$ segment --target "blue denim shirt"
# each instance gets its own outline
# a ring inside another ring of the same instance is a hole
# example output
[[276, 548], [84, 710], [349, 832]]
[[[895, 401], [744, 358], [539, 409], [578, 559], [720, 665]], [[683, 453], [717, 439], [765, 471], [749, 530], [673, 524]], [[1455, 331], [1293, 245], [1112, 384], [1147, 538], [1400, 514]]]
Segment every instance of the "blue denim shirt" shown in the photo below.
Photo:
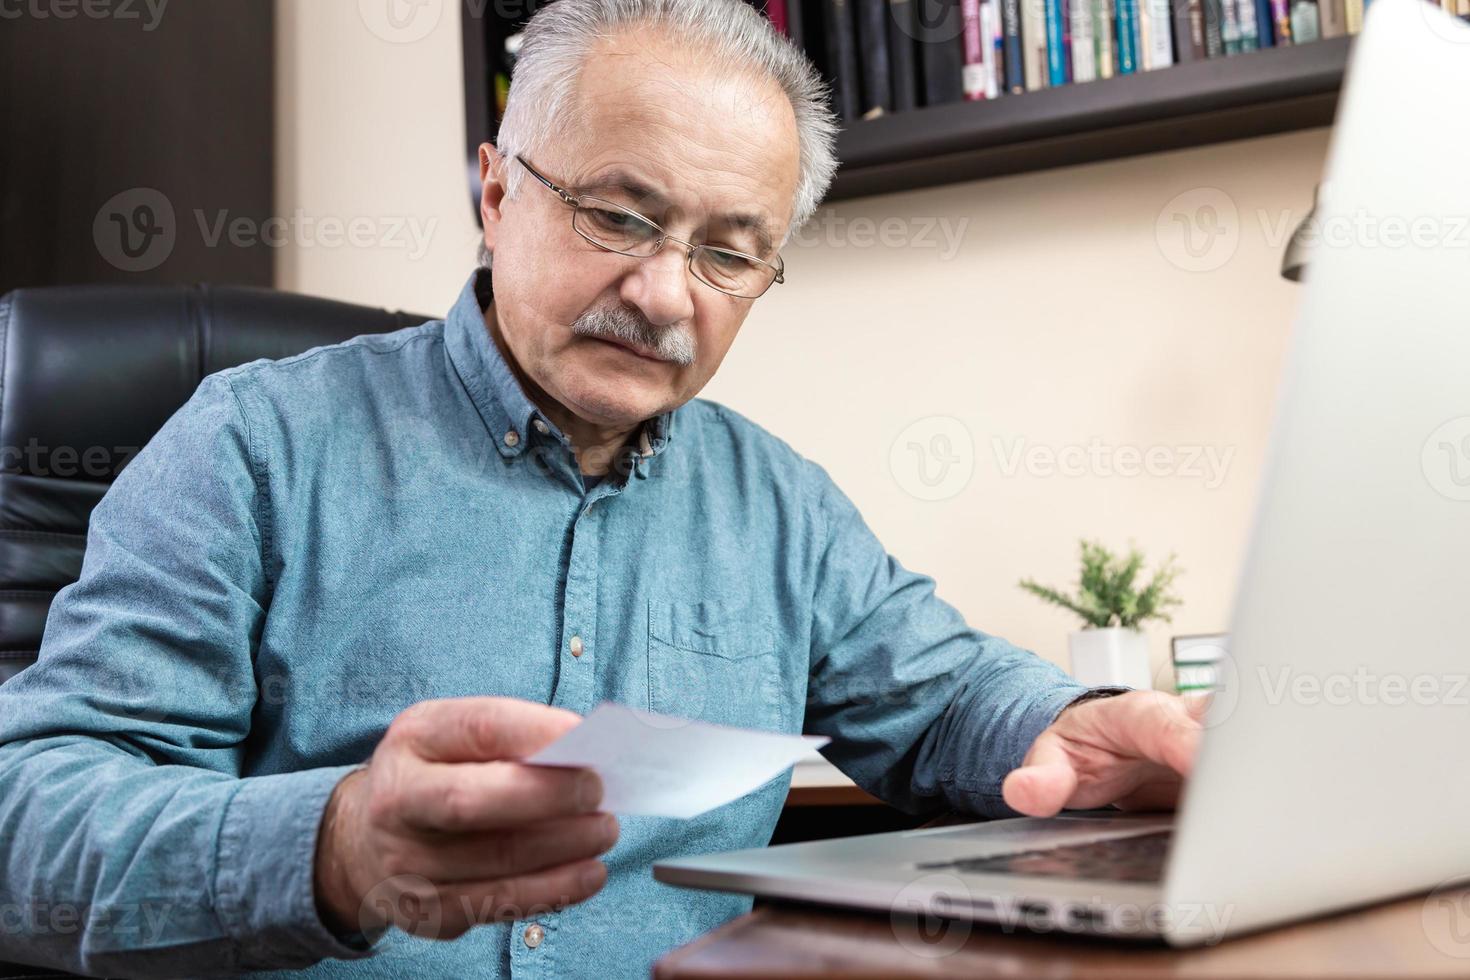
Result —
[[[92, 515], [81, 579], [55, 597], [37, 663], [0, 689], [0, 958], [99, 974], [191, 975], [294, 969], [309, 977], [643, 976], [658, 956], [749, 909], [750, 898], [657, 884], [649, 868], [659, 858], [766, 845], [785, 800], [789, 775], [691, 821], [626, 816], [601, 893], [561, 912], [535, 908], [443, 943], [389, 930], [368, 950], [324, 929], [313, 902], [312, 859], [323, 806], [338, 779], [367, 760], [392, 718], [417, 700], [494, 693], [586, 712], [604, 700], [721, 723], [831, 736], [825, 755], [866, 789], [912, 813], [952, 806], [984, 815], [1007, 814], [998, 785], [1064, 705], [1085, 690], [1045, 660], [970, 628], [925, 578], [890, 557], [824, 470], [731, 409], [699, 398], [647, 423], [612, 475], [586, 491], [564, 436], [529, 401], [486, 331], [489, 276], [477, 269], [446, 319], [212, 374], [123, 472]], [[522, 940], [532, 921], [545, 930], [535, 947]]]

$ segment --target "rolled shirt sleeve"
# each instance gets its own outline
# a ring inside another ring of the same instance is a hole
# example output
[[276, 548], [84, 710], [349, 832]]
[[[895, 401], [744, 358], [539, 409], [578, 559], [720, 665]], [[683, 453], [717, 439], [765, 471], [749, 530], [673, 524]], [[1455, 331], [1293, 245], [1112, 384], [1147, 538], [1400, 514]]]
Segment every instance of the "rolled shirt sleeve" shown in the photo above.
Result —
[[1034, 740], [1072, 700], [1088, 690], [1051, 663], [1000, 638], [972, 629], [955, 608], [937, 596], [932, 578], [908, 570], [887, 553], [853, 505], [818, 464], [811, 464], [811, 490], [820, 541], [815, 560], [811, 661], [806, 731], [832, 737], [823, 754], [865, 789], [909, 813], [923, 813], [950, 807], [989, 817], [1016, 815], [1001, 799], [1000, 783], [1021, 761]]
[[353, 765], [240, 778], [257, 693], [252, 654], [265, 619], [270, 587], [263, 564], [261, 511], [250, 434], [227, 375], [212, 375], [124, 470], [91, 516], [81, 577], [56, 595], [36, 663], [0, 688], [0, 903], [20, 920], [0, 927], [0, 958], [94, 975], [182, 976], [305, 966], [325, 958], [371, 955], [369, 943], [331, 934], [318, 917], [313, 890], [313, 858], [323, 809], [332, 789]]

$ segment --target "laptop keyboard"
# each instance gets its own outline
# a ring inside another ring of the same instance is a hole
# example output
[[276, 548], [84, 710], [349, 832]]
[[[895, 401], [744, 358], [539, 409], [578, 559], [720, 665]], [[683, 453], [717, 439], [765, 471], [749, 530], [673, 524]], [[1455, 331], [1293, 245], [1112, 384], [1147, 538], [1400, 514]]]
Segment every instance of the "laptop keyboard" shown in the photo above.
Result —
[[1033, 850], [920, 864], [918, 868], [926, 870], [940, 869], [974, 873], [1025, 875], [1128, 882], [1157, 882], [1162, 880], [1165, 860], [1172, 832], [1166, 829], [1143, 834]]

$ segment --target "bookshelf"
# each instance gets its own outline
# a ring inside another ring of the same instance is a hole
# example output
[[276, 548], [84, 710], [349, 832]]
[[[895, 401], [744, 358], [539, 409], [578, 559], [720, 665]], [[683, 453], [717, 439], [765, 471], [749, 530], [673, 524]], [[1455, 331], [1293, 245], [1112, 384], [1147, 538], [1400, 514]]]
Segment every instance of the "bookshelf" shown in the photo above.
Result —
[[841, 166], [828, 199], [834, 200], [1084, 163], [1327, 125], [1331, 123], [1353, 35], [1181, 64], [1156, 70], [976, 102], [957, 102], [850, 122], [839, 137], [838, 154]]
[[[1332, 120], [1353, 35], [1178, 64], [1160, 69], [975, 102], [954, 102], [845, 123], [836, 148], [841, 165], [827, 200], [837, 200], [1138, 155], [1328, 125]], [[463, 0], [466, 142], [470, 192], [478, 216], [478, 145], [494, 136], [494, 73], [501, 68], [504, 39], [526, 18], [499, 17], [496, 5], [477, 0]]]

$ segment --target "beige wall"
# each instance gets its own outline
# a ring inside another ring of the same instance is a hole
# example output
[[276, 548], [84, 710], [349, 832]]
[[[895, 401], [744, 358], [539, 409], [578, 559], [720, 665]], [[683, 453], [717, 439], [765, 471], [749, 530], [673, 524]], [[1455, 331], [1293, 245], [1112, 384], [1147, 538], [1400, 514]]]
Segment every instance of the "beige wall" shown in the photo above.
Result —
[[[900, 561], [937, 578], [939, 592], [979, 626], [1064, 663], [1069, 617], [1018, 591], [1015, 581], [1026, 574], [1060, 584], [1072, 581], [1079, 536], [1180, 556], [1185, 604], [1174, 625], [1151, 629], [1155, 663], [1166, 663], [1168, 635], [1224, 628], [1263, 454], [1275, 382], [1298, 290], [1275, 274], [1285, 237], [1306, 209], [1325, 154], [1326, 131], [1316, 131], [829, 205], [786, 254], [789, 280], [756, 305], [722, 371], [704, 394], [748, 414], [828, 469]], [[408, 218], [433, 231], [421, 256], [412, 247], [292, 245], [280, 252], [276, 277], [283, 288], [441, 314], [471, 271], [476, 233], [463, 171], [458, 5], [445, 1], [441, 19], [421, 41], [389, 44], [365, 28], [354, 0], [279, 0], [278, 212], [380, 221]], [[931, 454], [922, 473], [915, 445], [934, 448], [935, 433], [949, 435], [950, 482], [929, 488], [940, 461]], [[1227, 234], [1194, 239], [1199, 255], [1185, 250], [1176, 211]], [[1151, 475], [1121, 476], [1112, 468], [1128, 464], [1125, 447], [1154, 452]], [[924, 227], [942, 221], [959, 244], [924, 245]], [[1080, 475], [1046, 470], [1047, 451], [1083, 464]], [[1224, 470], [1188, 465], [1194, 451], [1213, 454]]]

